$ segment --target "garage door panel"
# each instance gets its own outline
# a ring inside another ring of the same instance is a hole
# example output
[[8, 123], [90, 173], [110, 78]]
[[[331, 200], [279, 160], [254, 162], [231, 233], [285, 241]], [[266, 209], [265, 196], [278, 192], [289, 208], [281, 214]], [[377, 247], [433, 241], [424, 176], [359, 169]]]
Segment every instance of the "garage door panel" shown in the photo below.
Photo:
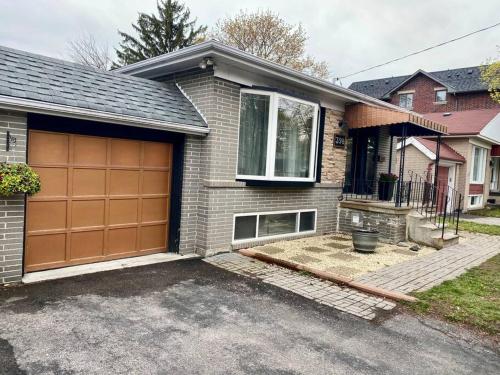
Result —
[[143, 167], [169, 167], [171, 159], [172, 146], [169, 144], [150, 142], [144, 142], [144, 158]]
[[98, 137], [76, 136], [74, 138], [73, 160], [75, 165], [105, 166], [107, 161], [107, 139]]
[[109, 225], [120, 224], [136, 224], [138, 221], [138, 199], [110, 199], [109, 208]]
[[90, 258], [102, 256], [104, 255], [104, 233], [103, 229], [98, 231], [93, 231], [73, 232], [71, 235], [71, 247], [70, 254], [71, 260], [75, 260], [85, 258]]
[[72, 218], [71, 223], [73, 228], [95, 226], [101, 226], [105, 224], [105, 200], [103, 199], [101, 200], [74, 200], [72, 203], [71, 213]]
[[122, 228], [110, 229], [108, 233], [108, 243], [107, 254], [111, 255], [123, 253], [128, 253], [136, 251], [137, 227], [131, 228]]
[[25, 263], [28, 265], [37, 265], [50, 263], [63, 262], [65, 261], [66, 253], [66, 234], [62, 233], [63, 234], [56, 234], [33, 236], [28, 237], [26, 242]]
[[49, 230], [60, 230], [66, 228], [67, 220], [67, 200], [62, 200], [60, 201], [28, 201], [28, 210], [27, 229], [30, 233], [32, 231]]
[[167, 220], [168, 214], [168, 201], [163, 197], [159, 198], [142, 198], [142, 215], [141, 222], [143, 223], [159, 221], [163, 221]]
[[166, 251], [167, 245], [168, 218], [172, 156], [172, 146], [161, 143], [45, 132], [30, 130], [30, 137], [29, 162], [41, 176], [42, 192], [32, 197], [28, 196], [25, 269], [31, 271], [54, 268], [150, 253]]
[[170, 173], [165, 171], [143, 171], [143, 185], [142, 194], [168, 194], [170, 189], [169, 182]]
[[126, 140], [116, 139], [111, 139], [111, 166], [140, 167], [141, 151], [141, 141]]
[[65, 134], [38, 132], [31, 132], [29, 140], [29, 158], [30, 164], [67, 164], [69, 161], [69, 136]]
[[149, 225], [140, 227], [141, 234], [140, 235], [140, 251], [159, 249], [165, 248], [166, 244], [166, 236], [165, 225]]
[[111, 170], [110, 175], [110, 188], [109, 193], [111, 196], [118, 195], [135, 195], [139, 194], [139, 184], [140, 172], [137, 170]]
[[80, 197], [87, 196], [101, 196], [105, 195], [106, 191], [106, 169], [91, 169], [75, 168], [73, 171], [73, 182], [72, 186], [73, 194], [71, 195]]
[[51, 167], [33, 167], [34, 171], [39, 175], [41, 183], [41, 190], [36, 197], [38, 198], [42, 197], [67, 196], [67, 185], [68, 172], [67, 168]]

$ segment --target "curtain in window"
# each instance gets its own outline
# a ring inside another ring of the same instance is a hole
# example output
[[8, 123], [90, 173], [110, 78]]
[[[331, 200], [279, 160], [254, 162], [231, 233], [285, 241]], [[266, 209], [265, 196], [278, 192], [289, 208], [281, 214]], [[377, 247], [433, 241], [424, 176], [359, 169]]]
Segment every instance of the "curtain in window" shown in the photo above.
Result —
[[244, 94], [241, 97], [240, 125], [239, 138], [238, 174], [242, 175], [265, 176], [266, 172], [267, 140], [269, 113], [270, 97], [266, 95]]
[[278, 117], [275, 162], [275, 176], [284, 177], [309, 177], [309, 167], [311, 146], [311, 142], [314, 114], [314, 107], [309, 105], [283, 98], [280, 97], [278, 107]]

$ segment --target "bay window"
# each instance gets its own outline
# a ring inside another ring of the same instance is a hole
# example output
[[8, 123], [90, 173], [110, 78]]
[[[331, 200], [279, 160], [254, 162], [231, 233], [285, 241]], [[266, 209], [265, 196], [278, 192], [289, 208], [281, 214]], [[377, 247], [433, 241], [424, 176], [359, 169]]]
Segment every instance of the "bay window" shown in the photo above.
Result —
[[272, 92], [252, 90], [241, 90], [238, 161], [237, 178], [253, 180], [310, 181], [315, 181], [315, 166], [317, 143], [318, 114], [319, 106], [314, 103]]
[[487, 150], [484, 148], [476, 146], [473, 146], [472, 157], [472, 162], [470, 178], [470, 183], [483, 184], [484, 182], [486, 166], [486, 162]]

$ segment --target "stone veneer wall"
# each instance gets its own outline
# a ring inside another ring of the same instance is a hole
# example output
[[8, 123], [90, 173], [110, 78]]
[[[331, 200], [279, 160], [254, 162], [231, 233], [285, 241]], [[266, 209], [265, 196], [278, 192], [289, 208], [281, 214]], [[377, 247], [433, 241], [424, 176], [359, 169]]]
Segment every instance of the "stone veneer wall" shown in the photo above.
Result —
[[346, 147], [342, 148], [335, 147], [333, 143], [335, 135], [344, 135], [347, 142], [347, 127], [340, 128], [339, 123], [343, 117], [343, 113], [329, 109], [326, 109], [325, 114], [324, 139], [323, 144], [323, 148], [321, 178], [321, 183], [330, 183], [341, 184], [345, 177], [346, 157], [347, 152]]
[[[180, 253], [195, 252], [205, 255], [232, 249], [233, 221], [233, 214], [255, 212], [303, 209], [317, 209], [317, 234], [335, 231], [336, 226], [337, 208], [337, 198], [340, 193], [339, 185], [330, 183], [335, 175], [343, 177], [345, 157], [332, 167], [333, 158], [328, 161], [323, 160], [323, 177], [328, 176], [325, 183], [321, 183], [309, 188], [288, 188], [248, 187], [244, 182], [236, 181], [236, 173], [238, 141], [240, 88], [238, 84], [214, 77], [211, 71], [180, 77], [176, 77], [175, 81], [207, 120], [211, 131], [209, 135], [203, 138], [188, 136], [186, 141], [181, 223]], [[331, 134], [331, 141], [325, 141], [332, 149], [333, 141], [333, 134], [330, 130], [334, 128], [338, 129], [338, 113], [327, 111], [327, 124], [325, 133]], [[246, 243], [244, 247], [273, 240], [259, 241], [252, 243]]]
[[[375, 229], [380, 232], [379, 241], [394, 244], [406, 240], [406, 219], [409, 209], [397, 211], [385, 210], [376, 211], [366, 207], [362, 207], [363, 204], [353, 205], [352, 202], [342, 202], [339, 206], [339, 230], [343, 232], [351, 232], [356, 229], [362, 228], [367, 229]], [[358, 224], [353, 223], [353, 216], [358, 214], [359, 220]]]
[[[0, 197], [0, 284], [20, 281], [22, 277], [24, 232], [24, 222], [25, 202], [23, 194], [7, 198], [5, 197]], [[26, 138], [27, 130], [26, 117], [23, 113], [0, 111], [0, 162], [6, 162], [13, 163], [26, 161]], [[5, 143], [7, 130], [18, 140], [14, 149], [7, 152]]]

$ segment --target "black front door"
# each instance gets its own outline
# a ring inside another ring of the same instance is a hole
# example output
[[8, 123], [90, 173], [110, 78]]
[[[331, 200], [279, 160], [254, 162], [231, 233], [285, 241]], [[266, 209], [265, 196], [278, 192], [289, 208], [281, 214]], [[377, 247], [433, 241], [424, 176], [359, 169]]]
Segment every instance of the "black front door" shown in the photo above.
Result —
[[349, 135], [347, 155], [346, 177], [345, 192], [357, 194], [363, 194], [368, 195], [373, 194], [376, 183], [376, 175], [378, 144], [378, 129], [352, 129]]

